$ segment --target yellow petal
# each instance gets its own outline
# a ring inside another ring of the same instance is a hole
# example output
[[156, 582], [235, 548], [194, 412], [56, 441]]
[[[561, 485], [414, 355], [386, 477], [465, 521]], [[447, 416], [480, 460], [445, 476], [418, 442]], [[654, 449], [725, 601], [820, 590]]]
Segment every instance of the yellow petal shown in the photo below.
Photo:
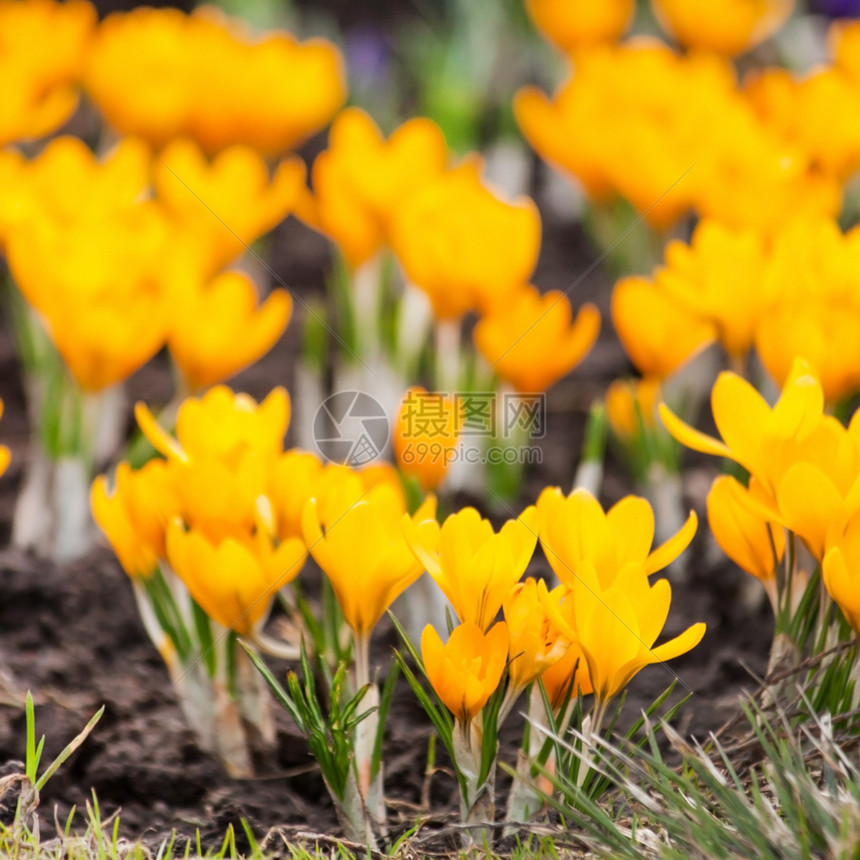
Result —
[[732, 452], [725, 444], [697, 430], [680, 419], [663, 403], [658, 406], [660, 418], [668, 431], [679, 443], [694, 450], [711, 455], [733, 459]]
[[668, 566], [673, 561], [687, 548], [696, 533], [698, 522], [695, 512], [691, 511], [685, 524], [676, 534], [655, 550], [648, 556], [645, 566], [646, 571], [649, 575]]
[[845, 557], [840, 547], [832, 547], [825, 556], [822, 567], [823, 579], [827, 591], [843, 612], [848, 622], [856, 632], [860, 632], [860, 588], [858, 584], [860, 580], [860, 570], [849, 571]]
[[613, 534], [619, 566], [634, 561], [641, 561], [648, 556], [654, 537], [654, 515], [650, 504], [645, 499], [634, 496], [627, 496], [614, 505], [607, 513], [606, 517]]
[[731, 452], [730, 457], [755, 475], [761, 471], [762, 439], [771, 417], [771, 411], [766, 401], [745, 379], [731, 372], [722, 372], [715, 383], [712, 392], [712, 410], [717, 427], [724, 442]]
[[717, 543], [730, 558], [744, 570], [762, 580], [770, 580], [774, 575], [776, 565], [781, 561], [785, 546], [785, 533], [782, 527], [750, 510], [744, 502], [744, 498], [750, 492], [730, 476], [722, 475], [716, 479], [707, 498], [708, 521]]
[[404, 513], [403, 518], [404, 534], [408, 545], [428, 573], [437, 581], [442, 577], [442, 571], [439, 559], [440, 526], [435, 519], [427, 519], [420, 521]]
[[183, 462], [188, 462], [188, 458], [184, 451], [177, 441], [162, 429], [149, 409], [143, 402], [138, 402], [135, 406], [135, 417], [140, 428], [144, 435], [157, 451], [168, 458], [173, 458]]
[[845, 507], [844, 500], [833, 482], [820, 470], [808, 463], [800, 462], [793, 465], [788, 469], [777, 490], [777, 502], [788, 528], [800, 536], [817, 559], [822, 560], [826, 549], [825, 542], [829, 528], [840, 519]]
[[667, 661], [688, 652], [698, 645], [706, 632], [706, 625], [701, 622], [693, 625], [677, 637], [650, 650], [648, 662], [654, 663]]

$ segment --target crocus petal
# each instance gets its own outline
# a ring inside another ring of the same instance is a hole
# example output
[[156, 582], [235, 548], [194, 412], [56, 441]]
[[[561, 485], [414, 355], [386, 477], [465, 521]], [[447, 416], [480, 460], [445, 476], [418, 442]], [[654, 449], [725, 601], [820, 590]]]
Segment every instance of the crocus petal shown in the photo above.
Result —
[[698, 521], [695, 511], [691, 511], [689, 516], [683, 527], [673, 536], [649, 555], [645, 564], [646, 574], [651, 574], [666, 567], [673, 561], [688, 547], [696, 532]]
[[303, 511], [301, 520], [302, 536], [307, 549], [319, 566], [325, 570], [333, 567], [333, 561], [327, 547], [325, 538], [320, 524], [316, 499], [312, 498], [307, 502]]
[[652, 509], [647, 500], [634, 496], [627, 496], [614, 505], [607, 513], [606, 517], [613, 535], [620, 567], [628, 562], [639, 561], [648, 557], [654, 537], [654, 517]]
[[804, 437], [813, 430], [823, 414], [824, 402], [823, 388], [816, 378], [807, 373], [794, 380], [790, 379], [773, 411], [774, 426], [779, 428], [779, 435], [784, 438]]
[[732, 452], [725, 444], [697, 430], [680, 419], [663, 403], [658, 406], [660, 417], [669, 433], [679, 442], [683, 445], [697, 451], [716, 456], [734, 459]]
[[828, 531], [834, 522], [838, 520], [844, 509], [844, 500], [833, 482], [821, 471], [809, 463], [801, 462], [793, 465], [788, 469], [777, 490], [777, 502], [788, 528], [800, 536], [817, 559], [822, 560], [826, 549], [825, 542]]
[[437, 581], [443, 576], [438, 553], [440, 535], [440, 525], [433, 519], [427, 519], [420, 521], [404, 513], [403, 518], [403, 525], [405, 538], [410, 548], [429, 574]]
[[698, 645], [706, 631], [706, 624], [701, 622], [693, 625], [677, 637], [650, 650], [647, 662], [652, 663], [664, 662], [673, 659], [686, 653]]
[[138, 402], [135, 406], [135, 417], [140, 428], [144, 435], [157, 451], [168, 458], [172, 458], [188, 463], [188, 457], [178, 442], [162, 429], [144, 402]]
[[826, 553], [822, 566], [823, 580], [827, 591], [843, 612], [847, 620], [855, 631], [860, 632], [860, 588], [858, 588], [858, 571], [849, 571], [844, 554], [840, 547], [834, 547]]
[[717, 427], [724, 442], [731, 452], [730, 457], [755, 474], [760, 463], [762, 450], [761, 439], [762, 429], [768, 426], [772, 414], [766, 401], [745, 379], [731, 372], [723, 372], [718, 377], [712, 392], [712, 410]]

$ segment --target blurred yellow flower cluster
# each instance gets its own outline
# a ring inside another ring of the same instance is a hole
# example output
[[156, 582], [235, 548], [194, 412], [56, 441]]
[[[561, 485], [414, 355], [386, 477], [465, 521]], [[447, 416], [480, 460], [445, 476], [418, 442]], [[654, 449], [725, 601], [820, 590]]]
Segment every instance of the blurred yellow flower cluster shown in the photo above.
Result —
[[[462, 725], [475, 718], [499, 686], [507, 660], [509, 678], [508, 699], [514, 698], [533, 681], [542, 677], [550, 702], [558, 708], [568, 693], [593, 693], [604, 706], [646, 665], [671, 659], [693, 648], [704, 634], [704, 625], [698, 623], [670, 642], [654, 647], [668, 615], [671, 591], [667, 580], [651, 585], [647, 577], [669, 564], [688, 545], [696, 530], [695, 514], [672, 540], [651, 552], [655, 518], [646, 500], [629, 496], [605, 513], [595, 498], [581, 489], [566, 497], [556, 487], [545, 490], [537, 504], [497, 531], [473, 509], [467, 508], [449, 517], [441, 527], [433, 521], [406, 524], [406, 538], [420, 561], [449, 599], [459, 622], [445, 645], [432, 627], [425, 628], [421, 644], [428, 678], [439, 696]], [[550, 591], [543, 580], [520, 581], [539, 540], [561, 585]], [[495, 621], [501, 608], [505, 621]]]
[[207, 153], [214, 153], [235, 144], [248, 145], [260, 153], [273, 155], [295, 146], [325, 125], [347, 97], [341, 56], [333, 45], [321, 39], [300, 43], [287, 32], [271, 32], [255, 38], [239, 20], [227, 19], [214, 7], [202, 6], [189, 15], [174, 9], [139, 8], [127, 13], [114, 13], [99, 26], [89, 53], [84, 79], [86, 90], [110, 124], [122, 134], [139, 136], [158, 148], [178, 137], [192, 137]]
[[[652, 10], [666, 33], [686, 47], [707, 50], [730, 56], [740, 54], [771, 37], [785, 22], [794, 10], [796, 0], [651, 0]], [[587, 0], [526, 0], [526, 8], [533, 22], [545, 37], [563, 51], [570, 52], [596, 44], [616, 41], [626, 32], [632, 21], [636, 8], [635, 0], [604, 0], [598, 3]]]
[[652, 0], [652, 7], [663, 28], [681, 44], [688, 47], [710, 50], [731, 56], [740, 54], [769, 38], [785, 23], [795, 8], [796, 0]]
[[403, 475], [416, 479], [424, 491], [435, 491], [443, 483], [458, 446], [464, 417], [462, 408], [454, 396], [428, 392], [421, 387], [413, 386], [406, 392], [400, 406], [392, 435], [392, 444], [398, 465]]
[[256, 287], [246, 274], [221, 270], [289, 213], [301, 191], [305, 169], [294, 159], [283, 161], [271, 178], [263, 158], [246, 146], [226, 149], [210, 163], [194, 143], [178, 140], [166, 148], [156, 163], [144, 142], [126, 137], [100, 160], [76, 137], [60, 137], [50, 142], [38, 156], [28, 161], [11, 151], [2, 154], [6, 191], [0, 205], [0, 238], [14, 281], [43, 322], [75, 380], [86, 390], [98, 391], [123, 380], [168, 343], [188, 387], [194, 391], [223, 380], [265, 353], [280, 337], [290, 318], [292, 302], [285, 290], [276, 290], [259, 307]]
[[743, 378], [729, 372], [721, 373], [712, 390], [712, 411], [722, 442], [705, 435], [682, 422], [663, 405], [660, 413], [669, 431], [682, 443], [694, 449], [733, 460], [751, 475], [748, 487], [728, 475], [717, 479], [708, 500], [709, 522], [719, 544], [738, 565], [763, 581], [776, 608], [776, 570], [785, 553], [785, 529], [802, 539], [811, 554], [822, 567], [824, 584], [855, 630], [860, 631], [858, 573], [860, 561], [860, 412], [855, 413], [847, 429], [834, 417], [824, 413], [824, 390], [808, 363], [797, 358], [774, 408]]
[[[162, 456], [133, 471], [127, 463], [119, 464], [112, 492], [104, 475], [91, 488], [94, 515], [130, 576], [148, 578], [160, 563], [169, 565], [207, 615], [223, 626], [248, 635], [265, 622], [274, 593], [298, 576], [309, 550], [329, 578], [348, 625], [358, 637], [366, 638], [391, 602], [423, 572], [404, 540], [402, 521], [407, 506], [397, 474], [390, 466], [378, 465], [355, 471], [339, 464], [323, 465], [313, 454], [295, 449], [284, 450], [283, 441], [290, 418], [290, 401], [285, 389], [276, 389], [259, 405], [250, 397], [216, 385], [202, 397], [185, 400], [178, 413], [175, 438], [164, 431], [143, 403], [135, 410], [141, 430]], [[431, 496], [415, 516], [416, 523], [435, 516], [435, 501]]]
[[[857, 296], [857, 275], [860, 265], [860, 231], [856, 227], [845, 233], [829, 218], [797, 219], [769, 237], [752, 230], [728, 227], [715, 220], [700, 221], [689, 244], [675, 240], [667, 246], [664, 265], [656, 269], [652, 278], [625, 278], [615, 286], [612, 303], [613, 322], [627, 353], [644, 376], [658, 380], [666, 378], [709, 343], [718, 340], [731, 360], [743, 366], [752, 347], [771, 376], [781, 385], [788, 378], [795, 356], [803, 354], [821, 382], [827, 402], [835, 403], [860, 389], [860, 303]], [[640, 324], [647, 317], [649, 325]]]
[[[206, 613], [224, 627], [248, 634], [266, 618], [274, 593], [300, 573], [306, 553], [303, 542], [296, 536], [278, 536], [271, 487], [289, 419], [289, 399], [284, 389], [276, 389], [259, 406], [250, 398], [218, 385], [200, 399], [188, 399], [178, 411], [176, 439], [164, 433], [147, 408], [139, 403], [136, 412], [142, 430], [165, 459], [153, 459], [137, 471], [121, 463], [111, 494], [105, 477], [98, 478], [91, 489], [94, 517], [111, 542], [130, 577], [151, 576], [159, 562], [168, 563]], [[292, 493], [308, 493], [307, 485], [296, 481], [291, 487]]]
[[767, 68], [750, 74], [745, 82], [745, 92], [760, 117], [789, 141], [807, 154], [824, 173], [847, 182], [860, 167], [860, 77], [853, 54], [860, 29], [856, 23], [849, 26], [834, 25], [831, 35], [834, 57], [832, 63], [820, 65], [801, 75], [779, 68]]
[[86, 0], [69, 0], [65, 2], [50, 0], [1, 0], [0, 5], [0, 91], [0, 146], [14, 141], [37, 139], [54, 131], [70, 118], [78, 103], [77, 85], [82, 73], [89, 44], [96, 22], [96, 9]]
[[616, 40], [622, 36], [632, 21], [635, 9], [635, 0], [606, 0], [597, 4], [591, 0], [526, 0], [526, 9], [531, 19], [544, 36], [563, 51], [568, 52], [582, 46]]
[[542, 157], [578, 179], [595, 202], [609, 201], [616, 195], [624, 198], [656, 228], [667, 229], [690, 211], [716, 217], [733, 226], [772, 230], [799, 213], [835, 215], [841, 202], [839, 178], [825, 171], [811, 152], [757, 112], [751, 99], [740, 89], [732, 63], [718, 55], [697, 50], [681, 55], [659, 41], [638, 37], [620, 45], [603, 44], [576, 52], [571, 75], [551, 99], [534, 86], [521, 90], [514, 101], [517, 118], [526, 138]]
[[597, 338], [600, 319], [596, 308], [587, 305], [574, 320], [569, 297], [557, 291], [541, 296], [529, 282], [537, 264], [541, 238], [541, 220], [535, 203], [525, 196], [507, 203], [482, 178], [483, 161], [474, 154], [451, 168], [445, 140], [439, 127], [427, 119], [410, 119], [386, 140], [366, 113], [352, 108], [339, 114], [330, 131], [329, 148], [316, 158], [312, 171], [313, 190], [298, 204], [297, 215], [335, 241], [349, 265], [356, 269], [374, 258], [383, 249], [390, 248], [401, 265], [407, 282], [425, 292], [439, 321], [457, 321], [466, 313], [477, 312], [482, 318], [475, 330], [475, 346], [498, 374], [520, 391], [540, 392], [578, 365]]

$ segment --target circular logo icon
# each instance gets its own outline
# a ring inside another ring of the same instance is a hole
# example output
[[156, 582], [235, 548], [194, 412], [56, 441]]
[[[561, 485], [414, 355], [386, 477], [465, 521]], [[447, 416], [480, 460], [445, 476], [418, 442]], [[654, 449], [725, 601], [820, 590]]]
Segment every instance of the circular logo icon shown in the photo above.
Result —
[[320, 454], [328, 460], [354, 467], [360, 466], [371, 462], [381, 455], [387, 444], [389, 436], [389, 422], [383, 406], [373, 397], [363, 392], [352, 391], [334, 393], [322, 402], [314, 417], [313, 432], [315, 443]]

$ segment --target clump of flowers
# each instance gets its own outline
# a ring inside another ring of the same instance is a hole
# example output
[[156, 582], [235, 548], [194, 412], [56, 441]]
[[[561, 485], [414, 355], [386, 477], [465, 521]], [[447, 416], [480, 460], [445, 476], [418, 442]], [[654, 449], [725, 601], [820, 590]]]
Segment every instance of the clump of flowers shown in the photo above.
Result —
[[[540, 393], [580, 363], [598, 335], [599, 314], [589, 305], [574, 320], [570, 300], [556, 291], [542, 297], [529, 283], [537, 263], [542, 227], [534, 201], [524, 196], [507, 201], [483, 178], [483, 160], [474, 153], [452, 168], [441, 129], [427, 119], [408, 120], [386, 139], [367, 114], [350, 108], [338, 116], [331, 129], [328, 149], [318, 156], [311, 171], [312, 187], [296, 207], [299, 217], [334, 240], [343, 259], [333, 279], [334, 321], [348, 323], [349, 338], [338, 338], [334, 389], [366, 382], [394, 418], [407, 387], [420, 375], [432, 381], [431, 398], [500, 390], [496, 377], [529, 397]], [[304, 372], [322, 394], [325, 356], [307, 353]], [[474, 340], [483, 362], [463, 347], [464, 317], [478, 314]], [[437, 484], [444, 470], [420, 477], [425, 486]], [[453, 449], [455, 433], [438, 440], [446, 450]], [[479, 473], [460, 470], [459, 480], [474, 481]], [[522, 333], [524, 314], [529, 318], [528, 332]], [[395, 452], [403, 460], [403, 445]]]
[[[531, 688], [529, 719], [538, 725], [546, 725], [545, 702], [565, 729], [574, 711], [568, 708], [571, 699], [596, 693], [588, 731], [597, 734], [608, 705], [643, 666], [681, 655], [697, 645], [705, 631], [699, 623], [672, 641], [653, 647], [668, 614], [671, 590], [666, 580], [650, 585], [648, 576], [669, 564], [690, 542], [697, 526], [693, 513], [680, 533], [652, 552], [654, 520], [649, 504], [630, 496], [605, 515], [597, 500], [582, 490], [565, 498], [558, 489], [549, 489], [516, 520], [507, 521], [498, 533], [474, 509], [465, 509], [447, 518], [441, 527], [431, 521], [419, 525], [405, 521], [407, 541], [451, 603], [458, 621], [445, 644], [432, 625], [424, 629], [419, 662], [441, 708], [434, 703], [402, 661], [402, 666], [451, 755], [460, 784], [463, 821], [471, 824], [493, 820], [498, 729], [522, 693]], [[529, 760], [524, 757], [518, 766], [522, 783], [513, 788], [508, 813], [515, 820], [535, 814], [541, 805], [531, 783]], [[564, 584], [550, 592], [543, 581], [520, 581], [539, 537], [550, 564]], [[525, 749], [536, 756], [536, 746], [530, 742]], [[504, 621], [495, 620], [503, 607]], [[406, 641], [415, 658], [420, 654]]]
[[[404, 496], [397, 485], [385, 482], [365, 490], [358, 478], [351, 476], [325, 500], [310, 499], [302, 514], [302, 533], [310, 552], [331, 582], [345, 621], [351, 631], [356, 690], [359, 694], [359, 707], [372, 713], [357, 726], [354, 742], [354, 788], [341, 798], [335, 797], [339, 812], [351, 833], [361, 834], [363, 841], [373, 842], [376, 834], [386, 830], [382, 763], [374, 753], [380, 728], [377, 712], [380, 704], [378, 687], [371, 677], [369, 651], [371, 633], [386, 610], [422, 573], [421, 565], [411, 553], [403, 533], [402, 517], [407, 516]], [[435, 498], [430, 496], [409, 521], [422, 529], [425, 522], [435, 523]]]
[[[674, 240], [667, 246], [664, 265], [656, 268], [651, 278], [625, 278], [617, 283], [612, 297], [613, 322], [625, 348], [635, 365], [648, 378], [666, 379], [710, 343], [718, 340], [734, 370], [746, 373], [753, 347], [765, 368], [780, 385], [788, 378], [795, 356], [802, 353], [818, 375], [828, 401], [836, 404], [860, 388], [860, 355], [857, 348], [859, 319], [854, 292], [856, 267], [860, 252], [857, 227], [844, 233], [832, 218], [799, 218], [770, 235], [729, 227], [715, 220], [700, 221], [689, 244]], [[650, 327], [637, 324], [644, 314], [655, 321]]]
[[764, 584], [778, 621], [771, 659], [773, 668], [795, 665], [807, 649], [816, 654], [847, 638], [830, 608], [835, 602], [850, 628], [857, 629], [855, 569], [853, 565], [858, 504], [857, 492], [860, 457], [856, 413], [847, 428], [824, 410], [824, 389], [809, 364], [797, 358], [776, 404], [772, 409], [747, 381], [728, 371], [719, 376], [712, 391], [712, 410], [722, 441], [706, 436], [678, 419], [667, 407], [661, 405], [661, 415], [669, 431], [686, 446], [735, 461], [750, 475], [747, 482], [726, 475], [716, 479], [708, 499], [709, 522], [718, 542], [736, 563]]
[[[0, 230], [9, 271], [23, 301], [14, 293], [16, 331], [28, 380], [28, 394], [41, 445], [16, 517], [15, 542], [61, 558], [80, 554], [90, 544], [84, 493], [96, 466], [111, 462], [119, 445], [123, 382], [167, 344], [179, 369], [179, 392], [168, 412], [173, 413], [182, 395], [218, 383], [259, 358], [274, 345], [288, 324], [293, 304], [286, 290], [276, 290], [260, 305], [257, 288], [248, 274], [222, 270], [283, 218], [295, 204], [303, 186], [304, 167], [292, 159], [283, 162], [271, 177], [265, 161], [253, 150], [239, 146], [223, 151], [210, 163], [194, 143], [175, 141], [155, 163], [148, 147], [141, 140], [126, 138], [99, 159], [78, 138], [62, 137], [51, 141], [38, 156], [28, 161], [10, 152], [4, 162], [9, 192], [0, 203]], [[53, 511], [48, 517], [32, 514], [40, 506]], [[225, 227], [222, 217], [229, 217], [232, 228]]]
[[159, 148], [179, 137], [193, 137], [207, 152], [214, 153], [235, 144], [244, 144], [271, 156], [293, 147], [324, 126], [344, 101], [346, 93], [341, 56], [333, 45], [321, 39], [300, 43], [288, 32], [271, 32], [255, 38], [240, 22], [228, 19], [212, 7], [200, 7], [191, 16], [174, 9], [139, 8], [128, 13], [114, 13], [101, 24], [91, 47], [84, 79], [86, 90], [110, 125], [123, 134], [139, 136]]
[[[146, 628], [167, 665], [185, 714], [202, 747], [217, 754], [231, 774], [251, 773], [247, 729], [271, 744], [274, 728], [263, 682], [236, 644], [238, 635], [282, 656], [298, 656], [296, 644], [274, 641], [262, 631], [276, 594], [299, 574], [307, 553], [300, 535], [279, 534], [276, 523], [285, 498], [273, 488], [272, 477], [277, 470], [282, 494], [289, 475], [276, 467], [284, 460], [283, 439], [289, 419], [289, 399], [284, 389], [276, 389], [261, 404], [218, 385], [202, 398], [185, 400], [177, 416], [176, 439], [165, 432], [143, 404], [135, 410], [142, 430], [161, 456], [134, 471], [126, 462], [119, 465], [111, 490], [106, 476], [98, 478], [92, 488], [92, 511], [131, 579]], [[299, 473], [288, 489], [294, 497], [306, 497], [308, 486]]]
[[[519, 91], [514, 106], [520, 127], [535, 150], [550, 163], [575, 176], [599, 211], [612, 207], [617, 196], [624, 199], [656, 230], [665, 231], [693, 210], [736, 226], [771, 231], [798, 214], [836, 215], [843, 190], [835, 177], [822, 173], [811, 152], [781, 134], [778, 128], [760, 117], [738, 85], [735, 70], [728, 60], [697, 49], [682, 55], [653, 39], [637, 39], [618, 45], [600, 46], [578, 52], [573, 72], [551, 99], [534, 86]], [[611, 112], [601, 109], [608, 102], [615, 106]]]

